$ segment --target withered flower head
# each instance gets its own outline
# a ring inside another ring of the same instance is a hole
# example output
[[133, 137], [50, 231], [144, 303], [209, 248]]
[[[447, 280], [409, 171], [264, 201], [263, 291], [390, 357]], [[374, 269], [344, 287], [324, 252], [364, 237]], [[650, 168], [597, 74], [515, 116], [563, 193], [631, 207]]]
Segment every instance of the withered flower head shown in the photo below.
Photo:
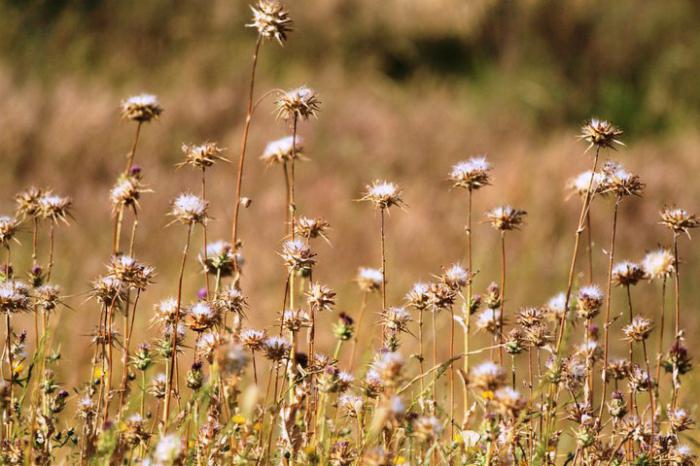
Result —
[[667, 415], [672, 427], [675, 432], [681, 432], [692, 428], [695, 423], [685, 409], [681, 408], [674, 408], [670, 405], [667, 410]]
[[307, 120], [311, 117], [315, 117], [320, 105], [320, 101], [315, 91], [305, 86], [302, 86], [295, 89], [283, 92], [276, 102], [277, 110], [277, 117], [289, 121], [298, 119]]
[[589, 285], [580, 289], [577, 296], [577, 312], [580, 318], [585, 319], [591, 319], [596, 316], [599, 312], [603, 302], [603, 294], [598, 286], [594, 285]]
[[607, 121], [593, 118], [581, 128], [581, 133], [578, 138], [589, 143], [588, 149], [595, 147], [598, 149], [610, 148], [614, 149], [614, 144], [625, 145], [617, 139], [624, 132]]
[[54, 311], [59, 304], [61, 304], [60, 288], [58, 286], [51, 284], [45, 284], [35, 289], [34, 294], [35, 303], [47, 312]]
[[428, 308], [430, 304], [430, 285], [423, 282], [419, 282], [414, 284], [410, 291], [407, 294], [405, 298], [409, 306], [413, 307], [418, 310], [422, 311]]
[[128, 176], [124, 177], [121, 176], [110, 192], [110, 199], [113, 205], [113, 212], [115, 213], [122, 207], [131, 207], [135, 209], [139, 208], [139, 203], [140, 195], [148, 190], [144, 188], [139, 178], [132, 176]]
[[203, 301], [199, 301], [190, 307], [187, 311], [185, 317], [185, 322], [188, 328], [195, 332], [200, 333], [208, 330], [219, 323], [221, 319], [221, 315], [217, 307]]
[[240, 343], [234, 341], [230, 341], [219, 347], [217, 353], [217, 360], [224, 374], [228, 376], [240, 375], [248, 364], [249, 359], [248, 355]]
[[126, 292], [127, 286], [124, 285], [120, 279], [110, 275], [105, 275], [97, 278], [92, 284], [92, 290], [90, 295], [100, 303], [108, 306], [121, 303], [126, 297]]
[[241, 290], [232, 284], [217, 293], [214, 304], [220, 310], [243, 316], [246, 305], [246, 299]]
[[537, 307], [524, 307], [519, 310], [517, 319], [517, 323], [522, 326], [527, 328], [532, 327], [539, 325], [543, 322], [544, 315], [541, 309]]
[[413, 424], [413, 433], [420, 441], [428, 443], [437, 440], [440, 436], [443, 430], [443, 424], [434, 416], [421, 416], [416, 419]]
[[526, 403], [521, 394], [516, 390], [510, 387], [504, 386], [495, 391], [494, 395], [494, 399], [500, 412], [503, 414], [513, 417], [517, 417], [521, 410], [525, 408]]
[[287, 357], [291, 348], [291, 343], [284, 337], [273, 336], [266, 339], [263, 348], [267, 358], [274, 362], [280, 362]]
[[329, 227], [329, 223], [321, 217], [313, 218], [302, 216], [296, 220], [294, 227], [296, 235], [302, 238], [311, 239], [321, 237], [327, 241], [326, 232]]
[[297, 135], [296, 138], [289, 136], [273, 141], [267, 144], [260, 158], [264, 162], [269, 165], [277, 163], [286, 163], [296, 159], [303, 160], [305, 159], [303, 155], [303, 140], [301, 136]]
[[609, 362], [606, 370], [611, 377], [616, 380], [624, 380], [628, 375], [630, 369], [630, 365], [629, 361], [625, 359], [620, 358], [618, 359], [614, 359]]
[[69, 212], [72, 202], [70, 198], [56, 195], [46, 192], [39, 199], [40, 212], [39, 215], [43, 218], [56, 222], [61, 221], [67, 224], [67, 217], [71, 214]]
[[14, 217], [6, 216], [0, 216], [0, 245], [6, 248], [9, 247], [9, 243], [12, 239], [19, 244], [19, 241], [14, 237], [18, 231], [20, 222]]
[[644, 184], [640, 181], [639, 176], [633, 174], [628, 171], [619, 163], [610, 161], [606, 163], [603, 169], [604, 179], [601, 188], [603, 192], [610, 192], [621, 198], [627, 196], [640, 196], [644, 188]]
[[455, 187], [459, 187], [471, 190], [476, 190], [482, 187], [490, 184], [490, 178], [489, 173], [491, 167], [485, 156], [472, 157], [466, 161], [462, 161], [454, 165], [450, 173], [450, 179]]
[[559, 321], [566, 311], [566, 295], [562, 292], [561, 292], [551, 298], [544, 307], [545, 312], [552, 318]]
[[208, 201], [204, 200], [196, 195], [187, 193], [180, 194], [173, 202], [170, 215], [174, 217], [176, 221], [187, 224], [193, 224], [197, 223], [204, 224], [207, 220]]
[[163, 110], [156, 95], [146, 94], [133, 96], [121, 102], [121, 107], [122, 117], [132, 121], [136, 121], [142, 123], [157, 119]]
[[263, 330], [250, 329], [246, 329], [241, 332], [241, 340], [242, 344], [252, 351], [258, 351], [262, 349], [265, 343], [267, 337], [267, 333]]
[[375, 292], [380, 290], [382, 285], [383, 276], [381, 271], [374, 268], [363, 267], [359, 268], [357, 276], [355, 280], [358, 284], [359, 288], [364, 292]]
[[409, 322], [410, 324], [411, 318], [410, 314], [404, 307], [388, 307], [382, 315], [382, 324], [388, 329], [398, 333], [401, 332], [407, 332]]
[[428, 292], [429, 296], [430, 305], [433, 311], [438, 311], [448, 309], [453, 306], [457, 296], [457, 291], [442, 281], [430, 283], [430, 287]]
[[310, 318], [308, 314], [302, 309], [288, 309], [283, 311], [281, 319], [283, 327], [291, 332], [298, 332], [301, 328], [310, 326]]
[[638, 365], [634, 364], [631, 368], [629, 374], [629, 385], [633, 391], [644, 392], [648, 391], [653, 388], [655, 384], [649, 373], [644, 369]]
[[334, 442], [330, 449], [329, 458], [329, 462], [331, 466], [349, 466], [355, 462], [357, 458], [357, 450], [351, 446], [350, 442], [343, 440], [339, 440]]
[[316, 262], [315, 258], [316, 254], [312, 251], [306, 243], [298, 239], [286, 241], [283, 245], [283, 249], [281, 255], [287, 267], [290, 272], [299, 272], [303, 274], [310, 272]]
[[13, 313], [24, 312], [30, 310], [29, 287], [23, 282], [16, 280], [8, 280], [0, 283], [0, 312], [7, 313]]
[[368, 201], [373, 203], [377, 209], [388, 209], [389, 207], [396, 206], [400, 207], [404, 204], [401, 198], [401, 190], [395, 183], [378, 180], [367, 186], [365, 194], [361, 199], [363, 201]]
[[626, 261], [615, 264], [612, 270], [612, 280], [615, 285], [620, 286], [632, 286], [637, 284], [639, 280], [645, 278], [646, 274], [643, 268], [638, 264]]
[[675, 260], [673, 254], [667, 249], [662, 248], [648, 253], [647, 253], [642, 262], [642, 268], [648, 278], [652, 280], [654, 279], [667, 277], [676, 271], [674, 265]]
[[501, 309], [495, 309], [487, 308], [482, 311], [478, 316], [476, 322], [476, 329], [482, 331], [486, 331], [493, 334], [497, 332], [500, 326], [501, 313]]
[[684, 209], [676, 208], [671, 209], [666, 207], [660, 214], [662, 219], [660, 223], [666, 226], [675, 233], [684, 233], [689, 235], [689, 230], [700, 226], [700, 222], [695, 215], [690, 213]]
[[260, 36], [267, 39], [276, 39], [281, 46], [287, 39], [287, 34], [292, 31], [292, 21], [289, 16], [288, 12], [282, 3], [276, 0], [259, 0], [257, 4], [251, 7], [253, 14], [252, 23], [245, 25], [248, 27], [252, 27], [257, 29]]
[[200, 145], [191, 145], [183, 144], [181, 148], [185, 156], [185, 161], [177, 165], [182, 166], [188, 164], [195, 168], [204, 169], [212, 166], [217, 160], [227, 160], [221, 156], [224, 150], [215, 143], [211, 142], [206, 142]]
[[506, 373], [503, 368], [489, 361], [480, 364], [472, 369], [469, 375], [469, 382], [472, 387], [484, 391], [495, 391], [504, 385], [506, 378]]
[[20, 218], [35, 217], [41, 216], [42, 211], [40, 201], [44, 194], [44, 190], [33, 186], [15, 195], [15, 199], [17, 206], [17, 214]]
[[306, 293], [308, 305], [316, 311], [331, 311], [335, 303], [335, 299], [336, 293], [328, 287], [320, 283], [316, 282], [311, 285]]
[[338, 397], [337, 405], [340, 410], [344, 416], [351, 417], [356, 417], [363, 411], [364, 407], [364, 401], [362, 397], [349, 393], [344, 393]]
[[641, 342], [647, 339], [653, 329], [653, 323], [648, 319], [641, 316], [635, 316], [629, 325], [628, 325], [623, 328], [623, 332], [629, 341]]
[[118, 254], [112, 257], [111, 261], [108, 267], [109, 274], [119, 280], [123, 286], [134, 288], [139, 290], [143, 290], [152, 282], [154, 273], [154, 268], [140, 263], [130, 256]]
[[235, 264], [234, 263], [237, 259], [232, 245], [226, 241], [220, 240], [208, 244], [206, 248], [206, 255], [200, 254], [198, 258], [204, 269], [205, 273], [222, 277], [227, 277], [233, 274]]
[[441, 277], [442, 282], [443, 282], [452, 288], [456, 290], [460, 289], [467, 285], [470, 278], [469, 271], [459, 264], [454, 264], [447, 268], [444, 272]]
[[596, 172], [594, 173], [589, 170], [583, 172], [568, 182], [567, 186], [572, 192], [577, 194], [582, 197], [585, 197], [590, 187], [591, 194], [599, 194], [603, 192], [605, 177], [604, 173]]
[[519, 229], [524, 222], [524, 217], [527, 213], [522, 210], [516, 209], [510, 206], [501, 206], [493, 209], [486, 214], [488, 220], [493, 228], [500, 231], [507, 231]]
[[397, 385], [400, 380], [402, 374], [401, 373], [405, 363], [403, 356], [399, 353], [395, 352], [383, 352], [378, 355], [373, 362], [372, 367], [375, 370], [379, 377], [384, 387], [393, 387]]
[[540, 348], [544, 347], [548, 343], [552, 340], [552, 335], [547, 326], [543, 324], [539, 324], [534, 326], [526, 328], [524, 331], [524, 339], [530, 346]]

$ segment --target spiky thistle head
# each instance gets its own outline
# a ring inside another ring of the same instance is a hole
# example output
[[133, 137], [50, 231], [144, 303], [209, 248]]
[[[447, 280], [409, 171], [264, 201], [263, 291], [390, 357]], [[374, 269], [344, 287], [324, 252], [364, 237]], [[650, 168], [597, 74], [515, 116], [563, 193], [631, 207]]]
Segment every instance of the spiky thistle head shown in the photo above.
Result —
[[175, 220], [185, 224], [193, 224], [197, 223], [204, 224], [208, 219], [207, 215], [208, 205], [208, 201], [204, 200], [196, 195], [188, 193], [183, 193], [176, 197], [172, 204], [171, 210], [169, 214], [174, 217]]
[[67, 224], [67, 218], [70, 214], [70, 210], [72, 203], [71, 199], [67, 197], [55, 195], [50, 192], [45, 192], [38, 200], [40, 211], [39, 215], [43, 218], [51, 221], [55, 223], [61, 221]]
[[664, 208], [660, 213], [661, 219], [661, 223], [677, 234], [682, 233], [689, 235], [689, 230], [700, 226], [700, 222], [695, 214], [689, 213], [687, 210], [679, 208]]
[[222, 277], [227, 277], [233, 274], [237, 254], [234, 252], [233, 247], [229, 242], [222, 240], [208, 243], [206, 249], [206, 254], [200, 253], [198, 258], [203, 267], [205, 273]]
[[440, 279], [451, 288], [455, 290], [458, 290], [466, 286], [470, 279], [470, 274], [468, 270], [460, 264], [456, 263], [445, 270]]
[[612, 270], [612, 280], [615, 285], [620, 286], [632, 286], [637, 284], [641, 280], [647, 276], [642, 266], [636, 263], [625, 261], [615, 264]]
[[330, 225], [325, 219], [318, 217], [314, 218], [303, 216], [298, 218], [294, 225], [295, 234], [300, 237], [308, 240], [320, 237], [328, 241], [326, 233]]
[[242, 291], [231, 283], [230, 285], [219, 291], [216, 296], [214, 302], [216, 307], [223, 311], [232, 313], [241, 316], [245, 316], [244, 311], [247, 305], [246, 299]]
[[135, 209], [139, 208], [139, 201], [141, 194], [148, 191], [142, 184], [139, 178], [134, 176], [124, 176], [119, 178], [110, 191], [110, 199], [113, 205], [113, 213], [117, 213], [121, 207], [131, 207]]
[[476, 156], [464, 161], [459, 162], [452, 167], [449, 178], [453, 182], [453, 186], [463, 188], [470, 190], [476, 190], [482, 187], [490, 184], [490, 178], [489, 173], [491, 166], [485, 156]]
[[121, 280], [112, 275], [99, 276], [94, 282], [93, 280], [90, 296], [95, 299], [101, 304], [106, 306], [115, 305], [119, 305], [126, 297], [126, 291], [128, 286], [124, 285]]
[[601, 186], [602, 192], [609, 192], [620, 198], [628, 196], [641, 196], [645, 185], [643, 184], [638, 176], [628, 171], [618, 162], [608, 161], [603, 168], [604, 180]]
[[527, 213], [526, 211], [514, 208], [507, 205], [505, 206], [500, 206], [493, 209], [486, 214], [488, 220], [493, 228], [499, 231], [506, 231], [517, 230], [524, 222], [524, 218]]
[[30, 217], [41, 217], [42, 211], [40, 200], [46, 192], [42, 189], [33, 186], [16, 194], [14, 198], [17, 206], [17, 216], [23, 219]]
[[320, 101], [316, 92], [306, 86], [302, 86], [282, 93], [276, 102], [277, 112], [277, 118], [288, 121], [292, 121], [296, 119], [307, 120], [312, 117], [315, 117], [320, 107]]
[[185, 317], [185, 322], [188, 328], [195, 332], [200, 333], [210, 329], [221, 321], [221, 314], [218, 307], [204, 301], [198, 301], [187, 309]]
[[485, 331], [489, 333], [493, 334], [497, 333], [500, 327], [501, 317], [501, 309], [492, 309], [488, 308], [481, 311], [478, 315], [475, 323], [477, 330], [481, 331]]
[[398, 185], [392, 182], [377, 180], [366, 187], [366, 191], [361, 200], [372, 202], [377, 209], [388, 209], [389, 207], [396, 206], [400, 207], [403, 206], [403, 201], [401, 197], [401, 191]]
[[409, 306], [410, 306], [420, 311], [427, 309], [430, 305], [430, 284], [423, 282], [417, 282], [412, 287], [410, 291], [406, 294], [405, 298]]
[[469, 375], [469, 384], [473, 387], [480, 390], [492, 392], [500, 388], [504, 385], [506, 377], [506, 373], [504, 369], [492, 362], [488, 361], [480, 364], [472, 369]]
[[623, 332], [627, 340], [637, 342], [641, 342], [647, 339], [653, 329], [653, 323], [648, 319], [642, 316], [637, 315], [632, 319], [631, 323], [623, 328]]
[[121, 109], [122, 117], [132, 121], [136, 121], [140, 123], [148, 122], [158, 118], [163, 111], [157, 96], [150, 94], [141, 94], [127, 98], [121, 102]]
[[584, 198], [588, 192], [590, 185], [590, 193], [601, 194], [603, 190], [603, 184], [605, 179], [605, 175], [599, 171], [594, 173], [590, 170], [586, 170], [567, 182], [567, 188], [571, 190], [574, 193]]
[[274, 362], [279, 362], [286, 358], [287, 358], [292, 346], [290, 342], [285, 337], [272, 336], [265, 340], [263, 349], [267, 358]]
[[594, 317], [598, 314], [603, 303], [604, 296], [598, 285], [590, 285], [581, 288], [578, 293], [577, 298], [577, 312], [579, 316], [584, 319], [590, 319]]
[[39, 287], [34, 290], [34, 300], [36, 304], [47, 312], [51, 312], [55, 310], [61, 302], [61, 289], [56, 285], [50, 284], [46, 284]]
[[225, 151], [216, 144], [213, 142], [206, 142], [199, 145], [190, 145], [184, 144], [180, 147], [185, 156], [185, 161], [177, 165], [179, 166], [190, 165], [195, 168], [200, 169], [205, 169], [212, 166], [217, 160], [227, 161], [221, 154]]
[[15, 236], [19, 229], [20, 225], [20, 221], [16, 217], [4, 216], [0, 216], [0, 246], [8, 248], [11, 240], [19, 243]]
[[589, 143], [588, 149], [595, 147], [598, 149], [610, 148], [615, 149], [614, 145], [625, 145], [617, 138], [623, 134], [623, 131], [616, 127], [611, 122], [597, 118], [593, 118], [585, 123], [581, 129], [581, 133], [578, 138]]
[[119, 254], [113, 256], [108, 267], [109, 274], [119, 280], [124, 287], [140, 290], [144, 290], [153, 280], [154, 272], [154, 268], [141, 263], [134, 258], [127, 255]]
[[282, 46], [287, 39], [288, 33], [292, 31], [292, 21], [287, 10], [283, 4], [276, 0], [259, 0], [256, 5], [250, 5], [253, 15], [252, 22], [246, 25], [248, 27], [256, 28], [260, 36], [266, 39], [275, 39]]
[[267, 334], [265, 330], [249, 329], [244, 329], [240, 335], [241, 341], [243, 345], [252, 351], [258, 351], [262, 349], [265, 343], [266, 337], [267, 339]]
[[649, 279], [652, 280], [659, 278], [664, 278], [674, 273], [675, 269], [674, 265], [675, 261], [674, 257], [670, 250], [661, 247], [660, 249], [647, 253], [642, 261], [642, 268]]
[[296, 137], [292, 136], [288, 136], [271, 142], [267, 144], [260, 158], [264, 162], [268, 165], [277, 164], [275, 163], [283, 164], [295, 160], [305, 160], [303, 153], [303, 138], [298, 135]]
[[23, 282], [16, 280], [7, 280], [0, 283], [0, 311], [7, 314], [12, 313], [24, 312], [30, 310], [30, 304], [29, 287]]
[[316, 254], [311, 250], [307, 244], [303, 241], [297, 239], [284, 242], [281, 255], [287, 267], [290, 272], [298, 272], [304, 274], [310, 272], [316, 262], [315, 258]]
[[311, 284], [307, 292], [306, 293], [308, 305], [317, 312], [322, 311], [330, 311], [335, 305], [335, 301], [336, 293], [329, 287], [318, 282], [316, 282]]

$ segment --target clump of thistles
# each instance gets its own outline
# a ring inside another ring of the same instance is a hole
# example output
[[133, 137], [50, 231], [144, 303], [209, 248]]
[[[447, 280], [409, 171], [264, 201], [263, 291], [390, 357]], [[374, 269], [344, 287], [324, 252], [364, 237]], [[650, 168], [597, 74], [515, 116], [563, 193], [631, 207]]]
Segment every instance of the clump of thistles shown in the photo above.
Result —
[[123, 118], [142, 123], [157, 119], [163, 110], [157, 97], [151, 94], [142, 94], [133, 96], [121, 102], [121, 111]]
[[631, 286], [635, 285], [646, 276], [644, 269], [638, 264], [626, 261], [615, 264], [612, 270], [612, 280], [615, 285], [620, 286]]
[[453, 166], [450, 175], [450, 179], [455, 187], [459, 187], [471, 190], [476, 190], [482, 187], [490, 184], [490, 179], [489, 172], [491, 167], [485, 156], [477, 156], [464, 161], [459, 162]]
[[260, 0], [256, 5], [250, 7], [252, 11], [253, 15], [252, 23], [245, 25], [248, 27], [252, 27], [257, 29], [260, 36], [267, 39], [276, 39], [281, 46], [287, 39], [287, 34], [292, 31], [292, 22], [286, 9], [283, 4], [275, 0]]
[[361, 199], [363, 201], [368, 201], [373, 203], [377, 209], [387, 209], [393, 206], [402, 206], [403, 202], [401, 196], [401, 191], [398, 185], [392, 182], [384, 181], [374, 181], [371, 185], [367, 186], [365, 194]]
[[621, 141], [617, 139], [624, 132], [608, 121], [593, 118], [582, 127], [579, 139], [583, 140], [589, 143], [589, 146], [587, 150], [593, 147], [597, 147], [598, 149], [609, 148], [614, 148], [615, 144], [620, 145], [624, 145]]
[[205, 223], [207, 219], [208, 202], [193, 194], [183, 193], [178, 196], [173, 202], [171, 208], [170, 215], [174, 217], [176, 221], [187, 224], [201, 223]]
[[289, 121], [296, 119], [308, 120], [310, 118], [316, 116], [320, 106], [320, 101], [315, 91], [305, 86], [300, 87], [283, 93], [276, 102], [277, 110], [277, 117]]
[[527, 213], [526, 211], [514, 208], [510, 206], [501, 206], [493, 209], [486, 214], [488, 220], [493, 228], [500, 231], [507, 231], [519, 229], [519, 228], [524, 222], [524, 217]]

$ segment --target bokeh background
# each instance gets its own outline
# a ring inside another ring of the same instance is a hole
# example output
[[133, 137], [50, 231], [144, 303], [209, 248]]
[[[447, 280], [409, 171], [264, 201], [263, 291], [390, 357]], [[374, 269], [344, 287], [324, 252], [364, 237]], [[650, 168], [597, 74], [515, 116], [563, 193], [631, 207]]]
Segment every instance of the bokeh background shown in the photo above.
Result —
[[[625, 148], [609, 154], [640, 175], [647, 186], [645, 197], [624, 202], [621, 212], [617, 257], [638, 260], [650, 249], [669, 244], [671, 235], [658, 224], [658, 211], [666, 204], [698, 211], [700, 151], [700, 7], [692, 0], [637, 1], [533, 0], [290, 0], [288, 5], [296, 28], [283, 48], [273, 42], [263, 44], [256, 93], [305, 84], [319, 91], [323, 105], [318, 119], [302, 125], [308, 161], [297, 168], [299, 210], [302, 214], [325, 217], [332, 225], [331, 246], [318, 242], [315, 277], [339, 291], [339, 309], [355, 314], [360, 300], [353, 279], [359, 266], [379, 266], [378, 217], [369, 206], [356, 202], [368, 181], [383, 177], [401, 184], [407, 208], [393, 211], [388, 222], [388, 263], [390, 303], [399, 303], [411, 284], [464, 257], [465, 195], [450, 188], [446, 177], [453, 162], [485, 152], [494, 165], [494, 185], [479, 192], [474, 205], [479, 213], [504, 202], [529, 211], [525, 228], [509, 236], [508, 308], [541, 304], [564, 287], [580, 202], [565, 190], [566, 181], [590, 166], [590, 155], [576, 138], [581, 124], [592, 115], [609, 119], [624, 129]], [[32, 0], [0, 0], [0, 214], [14, 211], [13, 193], [31, 185], [50, 187], [75, 199], [71, 227], [59, 227], [55, 277], [69, 295], [72, 308], [55, 317], [67, 367], [79, 368], [89, 357], [89, 333], [98, 320], [98, 306], [85, 300], [90, 281], [103, 271], [110, 252], [111, 208], [107, 193], [123, 165], [135, 126], [119, 118], [119, 101], [138, 92], [157, 93], [166, 109], [160, 120], [145, 126], [136, 159], [152, 192], [144, 195], [135, 255], [158, 268], [157, 282], [143, 295], [137, 340], [154, 333], [147, 325], [153, 303], [176, 292], [177, 261], [186, 235], [183, 226], [167, 226], [169, 201], [180, 192], [198, 190], [198, 173], [174, 167], [182, 158], [180, 144], [216, 141], [237, 161], [255, 31], [244, 27], [251, 15], [246, 1], [235, 0]], [[252, 127], [244, 190], [254, 203], [240, 217], [246, 264], [243, 286], [249, 298], [252, 326], [271, 326], [279, 309], [285, 271], [278, 254], [284, 231], [284, 185], [280, 167], [267, 168], [257, 159], [266, 142], [289, 133], [284, 123], [275, 121], [272, 101], [261, 103]], [[210, 239], [229, 238], [235, 164], [219, 164], [209, 174], [211, 208]], [[700, 255], [694, 241], [681, 240], [684, 325], [696, 333]], [[499, 277], [498, 237], [487, 224], [475, 225], [477, 291]], [[612, 204], [598, 199], [593, 208], [595, 278], [603, 285]], [[660, 292], [657, 284], [642, 284], [634, 290], [639, 312], [657, 313]], [[199, 267], [191, 260], [186, 273], [186, 300], [191, 300], [202, 282]], [[23, 233], [23, 251], [15, 254], [15, 268], [22, 274], [29, 266], [29, 232]], [[330, 324], [337, 316], [321, 316], [322, 336], [331, 347]], [[61, 375], [66, 383], [80, 383], [86, 371], [70, 370]], [[624, 312], [623, 294], [617, 290], [613, 312]], [[45, 234], [39, 246], [46, 253]]]

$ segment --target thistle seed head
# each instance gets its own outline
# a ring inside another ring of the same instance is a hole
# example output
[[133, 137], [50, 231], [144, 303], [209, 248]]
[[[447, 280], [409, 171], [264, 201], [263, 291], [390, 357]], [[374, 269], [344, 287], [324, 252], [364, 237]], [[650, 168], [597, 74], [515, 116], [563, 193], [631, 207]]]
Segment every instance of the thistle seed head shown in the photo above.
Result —
[[241, 290], [232, 284], [230, 284], [222, 290], [216, 295], [214, 303], [215, 307], [225, 312], [229, 312], [243, 317], [245, 315], [244, 311], [247, 305], [246, 299]]
[[126, 291], [127, 287], [117, 278], [111, 275], [105, 275], [97, 278], [92, 284], [91, 297], [95, 298], [100, 304], [108, 306], [114, 304], [119, 305], [126, 297]]
[[641, 280], [647, 276], [643, 268], [638, 264], [627, 261], [625, 261], [615, 264], [612, 270], [612, 280], [615, 285], [620, 286], [632, 286], [637, 284]]
[[408, 332], [408, 325], [411, 321], [411, 314], [402, 307], [389, 307], [384, 312], [381, 319], [384, 327], [396, 333]]
[[0, 216], [0, 246], [8, 248], [11, 240], [13, 240], [18, 243], [18, 242], [15, 236], [19, 230], [20, 223], [18, 219], [14, 217], [6, 216]]
[[379, 209], [387, 209], [393, 206], [403, 207], [403, 202], [401, 198], [401, 190], [395, 183], [378, 180], [367, 186], [365, 194], [361, 199], [363, 201], [368, 201], [374, 204], [375, 207]]
[[510, 387], [506, 386], [500, 388], [494, 392], [494, 399], [496, 402], [498, 409], [502, 414], [513, 418], [518, 416], [521, 411], [525, 408], [526, 403], [522, 395], [516, 390]]
[[108, 268], [109, 274], [121, 282], [122, 286], [140, 290], [144, 290], [153, 280], [154, 272], [154, 268], [140, 263], [130, 256], [118, 254], [113, 256]]
[[476, 320], [476, 326], [477, 330], [484, 331], [493, 334], [497, 333], [500, 327], [501, 311], [500, 309], [492, 309], [488, 308], [480, 312]]
[[198, 260], [202, 265], [205, 273], [221, 277], [227, 277], [232, 275], [235, 267], [235, 263], [239, 254], [235, 253], [232, 245], [226, 241], [220, 240], [208, 244], [206, 248], [206, 256], [200, 253]]
[[173, 202], [171, 208], [170, 215], [174, 217], [176, 221], [186, 224], [193, 224], [197, 223], [204, 224], [208, 219], [207, 214], [208, 206], [208, 202], [193, 194], [183, 193], [178, 196]]
[[139, 178], [132, 176], [128, 176], [124, 177], [121, 176], [110, 192], [110, 199], [113, 205], [113, 213], [116, 213], [121, 207], [130, 207], [136, 209], [139, 207], [139, 203], [140, 195], [148, 190], [144, 188]]
[[649, 279], [652, 280], [659, 278], [665, 278], [675, 272], [675, 260], [673, 254], [667, 249], [662, 248], [655, 251], [650, 252], [646, 254], [642, 261], [642, 268]]
[[409, 306], [410, 306], [420, 311], [423, 311], [429, 307], [431, 299], [430, 294], [430, 287], [429, 283], [419, 282], [414, 284], [410, 291], [407, 294], [405, 298]]
[[368, 293], [381, 291], [383, 279], [383, 274], [379, 269], [364, 267], [360, 267], [357, 275], [355, 279], [361, 291]]
[[70, 214], [70, 210], [72, 203], [71, 198], [56, 195], [46, 192], [39, 199], [40, 210], [39, 215], [43, 218], [56, 223], [60, 221], [67, 224], [67, 218]]
[[666, 208], [660, 212], [661, 219], [662, 219], [660, 223], [672, 230], [675, 234], [682, 233], [689, 235], [689, 230], [700, 226], [700, 222], [695, 214], [690, 213], [684, 209], [676, 208]]
[[169, 465], [178, 464], [184, 454], [184, 450], [183, 441], [178, 434], [173, 433], [164, 435], [158, 442], [153, 455], [154, 461], [157, 464]]
[[305, 160], [303, 153], [303, 138], [297, 134], [296, 138], [289, 136], [273, 141], [267, 144], [260, 158], [264, 162], [268, 165], [281, 164], [295, 160]]
[[578, 138], [589, 143], [588, 149], [595, 147], [599, 149], [611, 148], [614, 149], [614, 144], [625, 145], [616, 138], [623, 134], [623, 131], [616, 127], [610, 122], [596, 118], [591, 118], [581, 129], [581, 133]]
[[17, 205], [17, 216], [22, 219], [34, 217], [41, 217], [42, 211], [40, 200], [44, 195], [44, 190], [33, 186], [15, 195], [15, 201]]
[[[585, 197], [590, 186], [591, 195], [603, 193], [603, 187], [605, 179], [605, 175], [599, 171], [594, 173], [589, 170], [583, 172], [568, 182], [567, 187], [574, 193], [582, 197]], [[591, 175], [594, 178], [591, 180]]]
[[320, 283], [316, 282], [311, 285], [306, 293], [308, 305], [317, 312], [324, 311], [330, 311], [335, 305], [335, 301], [336, 293], [328, 287]]
[[469, 375], [469, 384], [474, 388], [483, 391], [495, 391], [500, 388], [505, 384], [506, 377], [506, 373], [504, 369], [492, 362], [488, 361], [475, 366], [471, 371]]
[[507, 231], [516, 230], [520, 228], [524, 222], [524, 216], [528, 213], [522, 210], [516, 209], [510, 206], [501, 206], [493, 209], [485, 215], [493, 228], [499, 231]]
[[264, 351], [267, 358], [273, 362], [279, 362], [288, 357], [291, 347], [291, 343], [284, 337], [273, 336], [266, 339], [264, 345]]
[[190, 306], [186, 313], [185, 318], [185, 322], [188, 328], [195, 332], [200, 333], [210, 329], [221, 322], [221, 315], [217, 307], [210, 304], [204, 301], [200, 301]]
[[206, 142], [200, 145], [191, 145], [183, 144], [181, 148], [185, 156], [185, 161], [178, 165], [181, 166], [188, 164], [197, 169], [205, 169], [212, 166], [217, 161], [221, 160], [226, 161], [226, 159], [221, 155], [225, 150], [221, 148], [214, 142]]
[[7, 314], [14, 313], [25, 312], [30, 310], [30, 299], [29, 292], [30, 288], [23, 282], [16, 280], [7, 280], [0, 283], [0, 311]]
[[250, 7], [253, 14], [252, 23], [245, 25], [248, 27], [256, 28], [260, 36], [266, 39], [275, 39], [282, 46], [287, 39], [288, 33], [292, 31], [292, 21], [289, 16], [288, 12], [282, 3], [276, 0], [259, 0], [255, 6]]
[[447, 269], [446, 269], [441, 277], [441, 281], [448, 285], [452, 289], [458, 290], [466, 286], [469, 281], [470, 277], [469, 271], [463, 267], [459, 264], [453, 264]]
[[241, 341], [245, 347], [252, 351], [260, 351], [264, 347], [267, 337], [267, 333], [263, 330], [250, 329], [246, 329], [241, 332]]
[[47, 312], [53, 312], [61, 302], [60, 288], [58, 286], [51, 284], [46, 284], [39, 287], [34, 290], [34, 299], [36, 304]]
[[603, 169], [604, 176], [604, 180], [601, 186], [602, 193], [609, 192], [614, 194], [620, 198], [628, 196], [641, 196], [642, 192], [644, 188], [644, 184], [640, 181], [639, 176], [633, 174], [628, 171], [619, 163], [610, 161], [606, 163]]
[[283, 92], [276, 102], [277, 110], [277, 118], [287, 121], [300, 120], [307, 120], [312, 117], [315, 118], [320, 107], [320, 101], [315, 91], [305, 86], [302, 86], [298, 88]]
[[148, 122], [158, 118], [163, 110], [157, 97], [151, 94], [142, 94], [133, 96], [121, 102], [121, 109], [122, 117], [132, 121], [136, 121], [140, 123]]
[[585, 319], [591, 319], [598, 314], [603, 303], [604, 296], [599, 287], [595, 285], [590, 285], [580, 289], [577, 296], [577, 313], [580, 318]]
[[313, 239], [321, 237], [327, 241], [326, 233], [330, 225], [327, 221], [319, 217], [317, 218], [312, 218], [303, 216], [298, 218], [294, 226], [296, 235], [307, 240]]
[[641, 342], [647, 339], [653, 330], [653, 323], [648, 319], [641, 316], [635, 316], [629, 325], [628, 325], [623, 328], [623, 332], [627, 340], [635, 342]]
[[482, 187], [490, 184], [490, 178], [489, 173], [491, 167], [485, 156], [477, 156], [458, 163], [453, 166], [449, 176], [454, 186], [471, 190], [476, 190]]
[[306, 243], [298, 239], [286, 241], [283, 245], [283, 249], [281, 255], [287, 267], [290, 272], [298, 272], [304, 274], [309, 273], [316, 262], [315, 258], [316, 254], [312, 251]]
[[434, 416], [422, 416], [413, 421], [413, 433], [421, 442], [430, 443], [439, 438], [444, 429], [442, 423]]
[[352, 394], [348, 393], [344, 393], [338, 397], [337, 405], [341, 412], [344, 416], [349, 417], [356, 418], [363, 411], [364, 407], [364, 400], [362, 397]]
[[220, 346], [217, 352], [217, 360], [223, 372], [226, 376], [236, 376], [241, 374], [246, 367], [249, 361], [249, 357], [244, 348], [240, 343], [233, 341], [229, 341], [224, 345]]

